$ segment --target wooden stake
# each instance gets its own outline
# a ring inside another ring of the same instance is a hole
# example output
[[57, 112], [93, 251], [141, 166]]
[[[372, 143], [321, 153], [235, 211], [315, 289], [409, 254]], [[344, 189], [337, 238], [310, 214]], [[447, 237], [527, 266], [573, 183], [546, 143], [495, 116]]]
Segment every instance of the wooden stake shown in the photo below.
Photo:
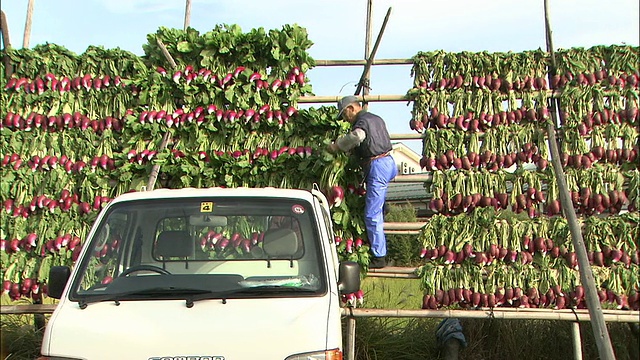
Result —
[[[552, 122], [548, 122], [547, 129], [553, 167], [559, 190], [559, 195], [562, 208], [567, 220], [573, 244], [578, 260], [580, 279], [585, 291], [585, 297], [600, 358], [604, 360], [614, 360], [615, 357], [602, 311], [601, 305], [598, 297], [593, 274], [588, 258], [581, 230], [567, 185], [560, 158], [555, 129], [558, 120], [559, 100], [551, 98], [551, 110]], [[548, 1], [544, 0], [545, 28], [547, 49], [551, 57], [550, 77], [556, 73], [556, 64], [549, 18]]]
[[354, 317], [348, 317], [347, 322], [347, 350], [348, 348], [347, 356], [347, 360], [355, 360], [355, 343], [356, 331], [355, 333], [356, 327], [356, 321]]
[[368, 58], [364, 68], [363, 73], [358, 83], [357, 88], [354, 95], [359, 95], [364, 85], [364, 81], [370, 70], [376, 52], [387, 24], [391, 11], [391, 6], [388, 10], [383, 22], [380, 32], [379, 32], [372, 50]]
[[0, 27], [2, 31], [3, 43], [3, 48], [6, 49], [11, 48], [11, 44], [10, 40], [8, 23], [7, 20], [6, 15], [4, 11], [0, 10]]
[[2, 56], [5, 69], [5, 76], [7, 79], [10, 78], [13, 73], [13, 67], [10, 60], [9, 56], [7, 54], [7, 50], [11, 49], [11, 44], [7, 19], [4, 11], [0, 10], [0, 25], [2, 37], [3, 47], [4, 51]]
[[161, 50], [161, 51], [170, 64], [173, 69], [174, 69], [178, 66], [177, 65], [175, 61], [170, 54], [167, 49], [163, 42], [158, 38], [156, 38], [157, 43]]
[[185, 16], [184, 23], [184, 31], [185, 29], [186, 31], [190, 24], [191, 5], [191, 0], [186, 0]]
[[[156, 180], [159, 174], [160, 167], [159, 164], [154, 164], [151, 171], [149, 179], [147, 185], [147, 191], [150, 191], [154, 189]], [[161, 51], [170, 64], [173, 70], [178, 66], [168, 51], [166, 47], [160, 39], [156, 38], [157, 43], [161, 50]], [[159, 152], [165, 149], [171, 137], [170, 131], [167, 131], [163, 136], [163, 138], [159, 148]]]
[[[154, 164], [151, 171], [149, 179], [147, 185], [147, 190], [149, 191], [154, 189], [155, 185], [155, 183], [159, 174], [160, 167], [159, 164]], [[168, 131], [164, 133], [161, 144], [160, 143], [159, 151], [161, 151], [165, 149], [168, 143], [171, 136], [169, 131]]]
[[572, 322], [572, 335], [573, 339], [574, 357], [575, 360], [582, 360], [581, 338], [580, 333], [579, 322], [575, 321], [577, 322]]
[[23, 48], [28, 48], [29, 46], [29, 42], [31, 30], [32, 18], [34, 4], [34, 0], [29, 0], [28, 2], [28, 6], [26, 20], [24, 32], [23, 43]]

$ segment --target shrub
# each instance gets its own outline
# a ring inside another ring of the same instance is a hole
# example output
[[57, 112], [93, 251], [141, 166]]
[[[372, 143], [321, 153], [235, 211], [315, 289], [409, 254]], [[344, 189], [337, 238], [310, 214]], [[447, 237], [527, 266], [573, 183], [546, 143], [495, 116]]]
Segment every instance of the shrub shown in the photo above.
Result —
[[[419, 242], [416, 235], [387, 235], [387, 251], [389, 258], [394, 260], [396, 266], [416, 266], [420, 263], [419, 254], [422, 246]], [[417, 220], [415, 209], [409, 204], [405, 205], [389, 205], [385, 217], [385, 222], [416, 222]]]

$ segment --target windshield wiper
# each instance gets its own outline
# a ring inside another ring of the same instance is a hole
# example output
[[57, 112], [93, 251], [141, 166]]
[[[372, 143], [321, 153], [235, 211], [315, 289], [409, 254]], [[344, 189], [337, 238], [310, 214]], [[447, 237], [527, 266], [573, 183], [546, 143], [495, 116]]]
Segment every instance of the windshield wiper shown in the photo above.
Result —
[[313, 293], [317, 290], [303, 287], [280, 286], [270, 285], [264, 285], [262, 286], [255, 286], [220, 292], [208, 292], [191, 296], [186, 299], [186, 306], [189, 308], [193, 307], [194, 302], [197, 301], [207, 299], [221, 299], [223, 304], [227, 304], [227, 299], [231, 296], [240, 294], [245, 295], [260, 295], [278, 293], [289, 293], [293, 292], [298, 293]]
[[152, 296], [155, 295], [165, 295], [169, 294], [174, 295], [200, 294], [210, 292], [206, 289], [190, 288], [162, 287], [153, 287], [155, 288], [139, 289], [113, 294], [104, 294], [82, 298], [78, 301], [80, 309], [85, 309], [89, 303], [93, 303], [107, 301], [115, 301], [116, 306], [120, 305], [120, 300], [124, 300], [126, 297], [138, 295]]

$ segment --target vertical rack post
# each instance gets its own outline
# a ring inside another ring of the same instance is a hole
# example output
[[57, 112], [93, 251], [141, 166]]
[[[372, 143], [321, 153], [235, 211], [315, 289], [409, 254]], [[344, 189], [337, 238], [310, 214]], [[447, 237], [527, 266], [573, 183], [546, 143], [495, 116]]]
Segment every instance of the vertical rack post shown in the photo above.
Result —
[[[365, 61], [369, 60], [371, 53], [372, 24], [373, 0], [367, 0], [366, 19], [366, 29], [365, 42], [364, 57]], [[369, 92], [370, 76], [370, 67], [364, 74], [364, 80], [363, 94], [368, 96]], [[368, 107], [368, 103], [363, 102], [363, 106], [366, 111]]]
[[349, 360], [355, 360], [355, 348], [356, 326], [355, 316], [349, 316], [347, 319], [347, 350], [348, 348], [346, 359]]
[[580, 326], [578, 321], [574, 321], [573, 323], [572, 321], [572, 336], [573, 340], [574, 358], [576, 360], [582, 360], [581, 338], [579, 325]]
[[[364, 56], [365, 61], [369, 61], [370, 56], [372, 56], [370, 48], [371, 47], [372, 27], [372, 14], [373, 0], [367, 0], [366, 17], [365, 45]], [[355, 317], [349, 316], [347, 319], [347, 360], [355, 360], [355, 347], [356, 325]], [[363, 90], [363, 94], [365, 95], [369, 94], [369, 88], [368, 88], [370, 76], [369, 68], [365, 67], [362, 80], [358, 85], [359, 86], [364, 83]], [[363, 102], [363, 108], [366, 110], [368, 106], [367, 102]], [[357, 91], [355, 95], [359, 95]]]

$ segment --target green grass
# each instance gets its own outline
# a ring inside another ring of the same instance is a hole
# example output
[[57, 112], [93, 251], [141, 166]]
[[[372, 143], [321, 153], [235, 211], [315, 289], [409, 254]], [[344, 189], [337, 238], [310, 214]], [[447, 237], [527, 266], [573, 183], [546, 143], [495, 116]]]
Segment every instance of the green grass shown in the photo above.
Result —
[[[441, 319], [384, 318], [357, 318], [356, 323], [356, 359], [363, 360], [391, 359], [406, 360], [431, 358], [425, 355], [437, 353], [435, 330]], [[367, 308], [394, 309], [420, 309], [422, 302], [422, 292], [417, 281], [402, 279], [370, 278], [363, 279], [362, 288], [365, 294], [363, 306]]]
[[[460, 319], [468, 346], [460, 351], [460, 359], [470, 360], [513, 359], [566, 360], [574, 358], [571, 325], [569, 321], [486, 319]], [[442, 319], [382, 318], [356, 318], [356, 360], [388, 359], [417, 360], [442, 358], [435, 336], [435, 329]], [[370, 277], [363, 280], [362, 287], [365, 293], [364, 308], [407, 309], [420, 309], [422, 304], [422, 292], [418, 281], [408, 279], [378, 278]], [[638, 359], [639, 340], [626, 323], [607, 323], [610, 338], [617, 360], [629, 360]], [[583, 360], [598, 359], [598, 353], [590, 322], [580, 322]]]
[[[0, 316], [0, 337], [1, 341], [0, 350], [0, 360], [32, 360], [36, 358], [40, 355], [40, 347], [45, 324], [50, 315], [14, 315], [4, 314]], [[13, 301], [5, 294], [0, 295], [0, 305], [22, 305], [33, 304], [30, 300], [24, 299]], [[44, 297], [44, 302], [47, 304], [53, 304], [56, 300]], [[36, 316], [41, 326], [36, 327]]]

